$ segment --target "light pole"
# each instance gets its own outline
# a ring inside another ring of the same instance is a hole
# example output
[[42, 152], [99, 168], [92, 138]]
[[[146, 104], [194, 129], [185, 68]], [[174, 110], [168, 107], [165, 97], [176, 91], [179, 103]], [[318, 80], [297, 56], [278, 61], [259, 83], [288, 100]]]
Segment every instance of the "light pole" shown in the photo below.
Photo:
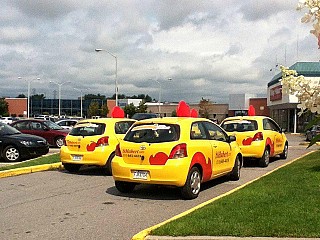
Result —
[[117, 74], [117, 56], [116, 56], [110, 52], [104, 49], [95, 49], [96, 53], [97, 52], [103, 51], [106, 52], [111, 55], [111, 56], [115, 58], [115, 94], [116, 102], [116, 106], [118, 106], [118, 89]]
[[[80, 109], [81, 113], [81, 119], [83, 116], [83, 102], [82, 104], [83, 98], [82, 100], [83, 96], [82, 98], [83, 93], [82, 89], [73, 88], [75, 89], [73, 90], [77, 90], [80, 91], [80, 104], [81, 106], [80, 107], [81, 111]], [[89, 88], [85, 89], [85, 90], [89, 90], [87, 89]]]
[[[36, 78], [36, 79], [27, 80], [28, 84], [28, 89], [27, 104], [27, 117], [29, 120], [30, 114], [30, 86], [32, 81], [36, 80], [40, 80], [40, 78]], [[22, 79], [22, 77], [18, 77], [18, 79]]]
[[58, 113], [59, 111], [58, 115], [60, 119], [61, 109], [61, 86], [65, 84], [70, 83], [70, 81], [69, 81], [58, 83], [54, 81], [50, 81], [50, 83], [53, 83], [59, 86], [59, 100], [58, 100], [59, 102]]
[[[161, 102], [162, 88], [160, 81], [156, 79], [153, 80], [156, 81], [159, 85], [159, 95], [158, 106], [158, 110], [161, 117]], [[171, 78], [166, 79], [170, 81], [173, 79]]]

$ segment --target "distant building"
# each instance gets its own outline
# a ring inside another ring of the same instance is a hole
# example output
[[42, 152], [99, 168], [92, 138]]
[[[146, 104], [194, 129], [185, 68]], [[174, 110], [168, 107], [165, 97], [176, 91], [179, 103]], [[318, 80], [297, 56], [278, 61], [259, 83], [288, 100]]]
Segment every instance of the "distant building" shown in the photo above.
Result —
[[[268, 100], [267, 104], [270, 109], [270, 116], [276, 121], [277, 121], [282, 128], [286, 128], [290, 132], [305, 132], [304, 128], [307, 122], [315, 116], [312, 114], [304, 114], [300, 116], [298, 114], [299, 110], [297, 106], [299, 102], [296, 96], [283, 93], [281, 84], [282, 74], [278, 72], [268, 84], [267, 96]], [[310, 79], [316, 81], [320, 80], [320, 62], [298, 62], [289, 67], [289, 68], [297, 71], [298, 75], [303, 75], [306, 79]]]
[[229, 108], [228, 115], [231, 116], [235, 116], [244, 115], [242, 116], [248, 115], [248, 110], [250, 105], [252, 105], [255, 109], [255, 115], [268, 116], [269, 116], [269, 109], [267, 105], [267, 98], [258, 98], [256, 94], [230, 94], [229, 97]]
[[5, 98], [5, 100], [8, 104], [8, 111], [10, 116], [22, 117], [27, 115], [27, 98]]

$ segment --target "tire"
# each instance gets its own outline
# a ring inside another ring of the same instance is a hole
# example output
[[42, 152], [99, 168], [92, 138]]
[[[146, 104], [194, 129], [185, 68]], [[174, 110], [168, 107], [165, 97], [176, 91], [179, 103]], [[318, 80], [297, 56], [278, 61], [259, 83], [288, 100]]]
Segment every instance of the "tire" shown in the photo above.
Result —
[[75, 173], [79, 172], [80, 169], [82, 165], [78, 164], [66, 164], [68, 163], [64, 164], [63, 165], [65, 169], [66, 170], [71, 173]]
[[10, 162], [15, 162], [20, 160], [21, 158], [20, 152], [16, 147], [9, 145], [11, 146], [7, 146], [4, 150], [3, 152], [3, 156], [5, 160], [5, 161]]
[[108, 159], [105, 165], [105, 171], [107, 175], [112, 176], [112, 161], [115, 155], [115, 153], [112, 153]]
[[262, 167], [267, 167], [269, 164], [270, 160], [270, 156], [269, 149], [267, 148], [265, 148], [264, 153], [262, 157], [262, 158], [259, 159], [259, 166]]
[[55, 143], [56, 147], [61, 148], [64, 144], [64, 137], [60, 137], [62, 136], [58, 137], [55, 139]]
[[135, 183], [127, 182], [119, 181], [115, 181], [115, 185], [118, 191], [122, 193], [129, 193], [133, 192], [134, 189], [136, 184]]
[[229, 176], [229, 179], [233, 181], [236, 181], [240, 179], [240, 172], [241, 166], [241, 162], [238, 155], [237, 156], [235, 160], [234, 166]]
[[193, 199], [198, 197], [200, 191], [201, 183], [201, 174], [198, 168], [196, 167], [194, 167], [189, 171], [185, 185], [181, 188], [181, 194], [184, 199]]
[[284, 149], [282, 153], [280, 154], [280, 158], [283, 159], [287, 159], [288, 153], [288, 143], [285, 143]]

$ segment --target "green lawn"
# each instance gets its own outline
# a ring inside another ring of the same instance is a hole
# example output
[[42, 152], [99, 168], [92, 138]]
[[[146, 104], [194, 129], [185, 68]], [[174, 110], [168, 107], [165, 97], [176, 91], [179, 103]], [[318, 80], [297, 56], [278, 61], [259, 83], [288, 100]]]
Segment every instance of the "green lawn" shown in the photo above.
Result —
[[233, 193], [191, 213], [183, 217], [168, 223], [152, 231], [150, 235], [185, 236], [235, 236], [246, 237], [250, 236], [265, 237], [320, 237], [320, 150], [304, 157], [285, 167], [256, 181], [240, 190]]
[[0, 167], [0, 171], [8, 170], [18, 168], [34, 166], [38, 165], [55, 163], [60, 162], [60, 156], [58, 153], [52, 155], [40, 157], [35, 159], [29, 160], [19, 163], [13, 165], [3, 166], [5, 167]]

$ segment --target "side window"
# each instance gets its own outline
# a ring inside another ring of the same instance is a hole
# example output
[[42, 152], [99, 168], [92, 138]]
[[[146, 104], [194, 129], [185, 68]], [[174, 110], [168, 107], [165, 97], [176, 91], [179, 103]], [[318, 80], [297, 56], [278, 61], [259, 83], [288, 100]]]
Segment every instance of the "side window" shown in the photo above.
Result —
[[263, 126], [264, 130], [270, 130], [280, 132], [280, 128], [279, 127], [276, 123], [269, 119], [263, 119]]
[[29, 126], [28, 122], [20, 122], [16, 124], [15, 123], [14, 127], [19, 130], [29, 130]]
[[34, 130], [42, 130], [43, 129], [41, 123], [37, 122], [32, 122], [31, 125], [31, 129]]
[[280, 132], [280, 127], [273, 121], [269, 119], [270, 120], [268, 120], [272, 130], [275, 131]]
[[190, 139], [205, 139], [207, 138], [206, 135], [205, 129], [203, 125], [202, 126], [201, 122], [196, 122], [192, 124], [190, 134]]
[[115, 123], [115, 133], [118, 134], [124, 134], [126, 133], [133, 123], [134, 122], [128, 122], [123, 121]]
[[208, 122], [204, 122], [204, 124], [209, 134], [209, 136], [210, 140], [225, 141], [227, 141], [227, 137], [226, 135], [221, 128], [214, 124]]

